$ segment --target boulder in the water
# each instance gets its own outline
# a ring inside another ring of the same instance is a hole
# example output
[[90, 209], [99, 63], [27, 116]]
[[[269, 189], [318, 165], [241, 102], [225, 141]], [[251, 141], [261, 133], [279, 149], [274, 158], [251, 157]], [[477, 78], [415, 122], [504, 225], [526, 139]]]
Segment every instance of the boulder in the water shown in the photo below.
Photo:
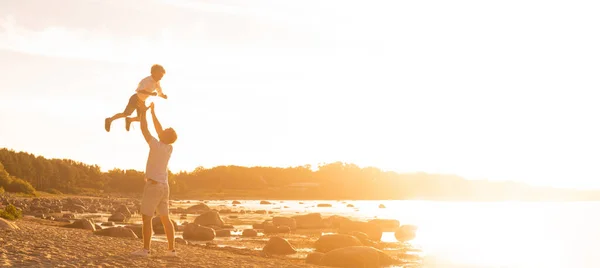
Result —
[[286, 226], [280, 226], [268, 225], [264, 225], [264, 231], [262, 231], [266, 234], [270, 234], [285, 233], [290, 233], [291, 230], [290, 227]]
[[323, 227], [323, 221], [320, 213], [310, 213], [310, 214], [294, 216], [291, 218], [295, 219], [296, 223], [298, 229], [312, 229], [319, 228]]
[[367, 222], [375, 224], [377, 225], [385, 232], [393, 232], [400, 227], [400, 223], [398, 220], [392, 219], [374, 219]]
[[185, 240], [190, 240], [209, 241], [214, 239], [216, 236], [214, 229], [196, 224], [197, 223], [188, 223], [184, 228], [182, 236]]
[[333, 250], [323, 255], [320, 265], [345, 268], [363, 267], [366, 268], [376, 268], [398, 264], [398, 261], [395, 260], [382, 251], [369, 246], [353, 246], [349, 247], [346, 247]]
[[380, 241], [383, 234], [383, 232], [380, 226], [374, 223], [367, 222], [351, 221], [345, 221], [340, 223], [339, 233], [348, 234], [355, 231], [362, 232], [368, 235], [370, 239], [376, 241]]
[[243, 229], [242, 236], [245, 237], [255, 237], [259, 234], [258, 233], [256, 230], [252, 229], [245, 229], [244, 231]]
[[291, 230], [295, 230], [297, 227], [296, 221], [294, 218], [284, 217], [273, 217], [273, 225], [278, 226], [286, 226], [290, 228]]
[[197, 214], [202, 213], [206, 211], [210, 211], [210, 208], [204, 203], [199, 203], [199, 204], [192, 206], [186, 209], [186, 212], [192, 214]]
[[231, 236], [231, 232], [230, 230], [222, 229], [220, 230], [215, 230], [216, 237], [229, 237]]
[[194, 221], [196, 224], [204, 226], [216, 226], [220, 227], [224, 226], [224, 223], [218, 212], [214, 211], [207, 211], [198, 216]]
[[397, 240], [401, 242], [404, 242], [412, 240], [416, 237], [416, 233], [417, 227], [413, 225], [402, 225], [396, 230], [394, 234]]
[[285, 255], [294, 254], [297, 252], [296, 251], [292, 245], [286, 240], [280, 237], [271, 237], [263, 249], [264, 252], [269, 254], [278, 255]]
[[328, 234], [320, 237], [315, 243], [315, 250], [318, 252], [326, 253], [333, 250], [340, 248], [352, 246], [361, 246], [363, 245], [359, 239], [351, 235], [343, 234]]

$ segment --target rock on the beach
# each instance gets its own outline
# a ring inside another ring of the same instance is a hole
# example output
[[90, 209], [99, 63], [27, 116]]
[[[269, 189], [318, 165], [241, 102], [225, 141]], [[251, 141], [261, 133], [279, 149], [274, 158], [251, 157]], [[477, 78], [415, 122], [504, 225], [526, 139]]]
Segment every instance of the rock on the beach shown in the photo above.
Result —
[[400, 223], [398, 220], [392, 219], [374, 219], [367, 222], [372, 223], [373, 223], [379, 226], [385, 232], [393, 232], [400, 227]]
[[127, 218], [123, 213], [119, 212], [114, 212], [108, 219], [108, 221], [117, 222], [125, 222]]
[[220, 230], [215, 230], [216, 237], [229, 237], [231, 236], [231, 232], [230, 230], [222, 229]]
[[274, 217], [273, 220], [273, 224], [276, 226], [286, 226], [290, 228], [291, 230], [295, 230], [297, 228], [296, 221], [294, 218], [284, 217]]
[[262, 231], [266, 234], [286, 233], [290, 233], [291, 231], [290, 227], [286, 226], [276, 226], [269, 224], [265, 224], [264, 227], [264, 231]]
[[256, 237], [258, 234], [256, 230], [250, 229], [245, 229], [244, 231], [243, 229], [242, 236], [245, 237]]
[[335, 215], [333, 215], [325, 219], [323, 219], [323, 225], [324, 223], [325, 227], [334, 228], [340, 228], [342, 222], [348, 222], [352, 221], [348, 218], [341, 216]]
[[131, 225], [123, 227], [131, 230], [140, 238], [144, 237], [143, 236], [143, 227], [140, 225]]
[[202, 213], [206, 211], [208, 211], [211, 209], [204, 203], [199, 203], [199, 204], [192, 206], [186, 209], [186, 212], [192, 214], [197, 214]]
[[412, 240], [416, 237], [416, 233], [417, 227], [413, 225], [403, 225], [398, 228], [395, 232], [395, 236], [398, 241], [403, 242]]
[[349, 234], [357, 238], [363, 245], [368, 246], [374, 246], [377, 244], [371, 240], [370, 239], [368, 235], [362, 232], [354, 231]]
[[100, 230], [94, 232], [95, 235], [100, 235], [105, 236], [116, 237], [135, 238], [139, 238], [131, 229], [123, 227], [113, 227], [109, 228]]
[[261, 203], [259, 204], [264, 205], [268, 205], [273, 204], [271, 202], [267, 201], [263, 201], [265, 200], [259, 202]]
[[207, 211], [198, 216], [194, 221], [196, 224], [204, 226], [214, 226], [223, 227], [224, 223], [218, 212], [214, 211]]
[[369, 246], [354, 246], [350, 247], [345, 247], [330, 251], [323, 256], [320, 265], [345, 268], [363, 267], [366, 268], [378, 268], [382, 266], [387, 266], [398, 263], [382, 251]]
[[87, 219], [79, 219], [72, 223], [73, 224], [66, 225], [63, 227], [72, 228], [83, 229], [87, 230], [96, 231], [96, 227], [94, 223], [91, 220]]
[[380, 226], [374, 223], [367, 222], [351, 221], [342, 222], [339, 229], [339, 233], [348, 234], [355, 231], [362, 232], [368, 235], [370, 239], [376, 241], [380, 241], [382, 236], [383, 232]]
[[232, 201], [233, 206], [234, 205], [238, 205], [242, 203], [241, 202], [236, 200]]
[[295, 219], [296, 223], [298, 229], [306, 229], [321, 228], [323, 225], [322, 218], [320, 213], [310, 213], [310, 214], [294, 216], [291, 218]]
[[326, 254], [319, 252], [308, 253], [306, 260], [306, 263], [310, 264], [319, 265], [321, 264], [322, 257]]
[[318, 204], [317, 207], [332, 207], [332, 204], [322, 203], [320, 204]]
[[115, 212], [117, 212], [122, 213], [125, 217], [127, 219], [131, 218], [132, 214], [131, 212], [127, 206], [123, 204], [124, 205], [120, 205]]
[[263, 251], [270, 254], [279, 255], [285, 255], [294, 254], [297, 252], [296, 251], [292, 245], [286, 240], [280, 237], [271, 237], [263, 249]]
[[15, 224], [12, 222], [2, 218], [0, 218], [0, 229], [5, 230], [3, 229], [12, 230], [19, 230], [19, 227]]
[[363, 246], [362, 242], [357, 238], [351, 235], [343, 234], [330, 234], [322, 236], [316, 241], [314, 246], [317, 252], [327, 253], [328, 252], [340, 248], [348, 247], [353, 246]]
[[69, 211], [77, 213], [83, 213], [87, 210], [83, 205], [73, 204], [75, 205], [71, 205], [68, 209], [69, 209]]
[[211, 228], [207, 227], [201, 226], [195, 223], [190, 223], [185, 226], [182, 236], [182, 237], [187, 240], [193, 240], [208, 241], [213, 240], [216, 236], [215, 230]]

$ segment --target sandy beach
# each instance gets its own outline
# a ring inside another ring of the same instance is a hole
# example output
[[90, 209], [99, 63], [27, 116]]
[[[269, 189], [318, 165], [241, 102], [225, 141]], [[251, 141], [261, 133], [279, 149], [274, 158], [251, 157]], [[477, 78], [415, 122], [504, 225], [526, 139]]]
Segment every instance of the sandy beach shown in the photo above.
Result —
[[15, 222], [20, 230], [0, 230], [0, 266], [5, 267], [274, 267], [319, 267], [306, 264], [298, 260], [282, 259], [275, 257], [262, 257], [259, 252], [240, 251], [236, 253], [234, 249], [212, 248], [200, 245], [176, 245], [179, 256], [174, 258], [164, 257], [162, 253], [166, 250], [166, 243], [153, 240], [152, 249], [153, 256], [149, 258], [129, 256], [130, 252], [139, 249], [141, 245], [141, 240], [132, 238], [119, 238], [94, 235], [91, 231], [59, 227], [49, 221], [26, 218]]
[[[0, 265], [8, 267], [248, 267], [312, 267], [316, 264], [338, 267], [354, 267], [358, 261], [376, 267], [390, 267], [396, 265], [409, 265], [405, 267], [418, 267], [419, 253], [407, 244], [381, 241], [382, 228], [398, 228], [398, 222], [393, 220], [373, 222], [355, 221], [330, 213], [341, 212], [338, 208], [307, 201], [240, 201], [223, 200], [205, 201], [171, 201], [171, 215], [176, 227], [178, 258], [165, 257], [166, 241], [164, 234], [153, 234], [152, 256], [148, 258], [132, 257], [130, 253], [141, 248], [141, 221], [135, 199], [118, 199], [71, 197], [53, 198], [3, 198], [4, 205], [11, 203], [23, 211], [24, 217], [14, 222], [18, 229], [0, 228]], [[363, 257], [348, 264], [336, 266], [338, 262], [345, 262], [347, 258], [358, 254]], [[348, 207], [344, 202], [335, 202], [335, 206]], [[334, 253], [333, 249], [344, 249], [348, 251]], [[313, 212], [321, 209], [323, 214]]]

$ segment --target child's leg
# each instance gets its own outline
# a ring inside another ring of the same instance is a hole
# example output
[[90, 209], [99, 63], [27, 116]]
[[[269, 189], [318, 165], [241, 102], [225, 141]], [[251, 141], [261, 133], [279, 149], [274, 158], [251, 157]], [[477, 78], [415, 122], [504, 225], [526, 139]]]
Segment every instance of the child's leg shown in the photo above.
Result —
[[122, 113], [118, 113], [109, 118], [105, 118], [105, 128], [107, 132], [110, 131], [110, 126], [113, 120], [114, 120], [125, 117], [131, 115], [136, 108], [137, 106], [138, 98], [136, 94], [133, 94], [130, 98], [128, 103], [126, 107]]
[[127, 117], [126, 120], [126, 130], [129, 131], [131, 123], [134, 122], [139, 122], [141, 119], [141, 113], [145, 112], [147, 109], [145, 106], [145, 102], [141, 100], [138, 99], [137, 101], [136, 108], [136, 116], [134, 117]]

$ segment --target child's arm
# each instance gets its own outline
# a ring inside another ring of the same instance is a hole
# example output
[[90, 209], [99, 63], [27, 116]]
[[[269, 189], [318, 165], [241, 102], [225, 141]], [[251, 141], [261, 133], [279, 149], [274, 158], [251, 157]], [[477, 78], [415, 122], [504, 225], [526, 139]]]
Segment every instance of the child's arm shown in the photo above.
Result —
[[154, 107], [154, 103], [153, 102], [150, 106], [153, 122], [156, 131], [159, 137], [160, 137], [161, 133], [162, 135], [163, 130], [162, 126], [159, 121], [155, 113]]
[[157, 93], [158, 91], [158, 96], [163, 98], [166, 99], [167, 99], [167, 95], [164, 94], [162, 90], [162, 87], [160, 86], [160, 82], [158, 82], [156, 88]]

